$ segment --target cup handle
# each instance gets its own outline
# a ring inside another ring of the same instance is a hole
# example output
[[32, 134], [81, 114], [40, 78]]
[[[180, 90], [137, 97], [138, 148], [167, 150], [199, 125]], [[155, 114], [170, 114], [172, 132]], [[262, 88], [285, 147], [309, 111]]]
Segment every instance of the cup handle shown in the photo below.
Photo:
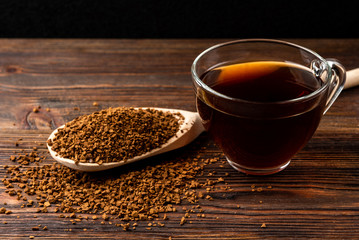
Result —
[[342, 90], [343, 90], [346, 79], [346, 71], [343, 65], [341, 65], [338, 61], [334, 60], [327, 60], [332, 72], [330, 77], [329, 94], [326, 105], [326, 107], [323, 114], [325, 114], [336, 100]]

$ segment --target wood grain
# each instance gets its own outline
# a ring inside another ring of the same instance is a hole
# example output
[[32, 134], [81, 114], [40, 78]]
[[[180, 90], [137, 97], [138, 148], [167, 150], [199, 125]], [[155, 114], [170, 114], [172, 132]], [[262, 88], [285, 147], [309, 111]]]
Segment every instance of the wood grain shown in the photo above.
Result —
[[[21, 208], [22, 202], [4, 192], [6, 188], [0, 183], [0, 206], [12, 211], [10, 215], [0, 214], [0, 239], [28, 239], [30, 235], [38, 239], [142, 239], [187, 239], [308, 239], [359, 239], [359, 87], [344, 91], [324, 117], [315, 135], [305, 148], [294, 157], [289, 167], [281, 173], [264, 177], [255, 177], [236, 172], [220, 157], [222, 163], [216, 163], [206, 166], [204, 176], [198, 176], [199, 181], [221, 177], [225, 178], [225, 183], [218, 185], [218, 189], [209, 193], [214, 200], [200, 200], [205, 217], [198, 217], [194, 213], [189, 220], [193, 223], [179, 224], [185, 212], [182, 207], [191, 208], [186, 202], [179, 206], [177, 212], [170, 213], [164, 227], [153, 227], [149, 230], [146, 222], [140, 222], [136, 230], [125, 231], [113, 224], [102, 224], [98, 221], [85, 220], [74, 225], [67, 219], [59, 218], [57, 213], [36, 213], [36, 208]], [[0, 39], [0, 180], [7, 174], [4, 165], [11, 165], [10, 156], [22, 149], [29, 152], [35, 145], [46, 158], [42, 164], [51, 164], [53, 161], [48, 154], [44, 144], [51, 130], [78, 116], [109, 107], [122, 106], [149, 106], [195, 110], [194, 96], [190, 74], [190, 67], [195, 57], [208, 47], [226, 40], [220, 39], [79, 39]], [[336, 58], [348, 69], [359, 67], [359, 39], [288, 39], [313, 50], [327, 58]], [[195, 142], [184, 148], [160, 156], [150, 160], [156, 163], [182, 157], [196, 157], [199, 153], [204, 159], [219, 155], [220, 151], [204, 132]], [[107, 174], [115, 175], [133, 169], [142, 168], [151, 163], [146, 162], [111, 171]], [[33, 231], [31, 227], [39, 225], [48, 227], [47, 231]], [[38, 114], [31, 111], [38, 106], [42, 106]], [[93, 102], [97, 102], [100, 106], [93, 106]], [[231, 190], [220, 190], [226, 186]], [[14, 145], [18, 140], [19, 146]]]

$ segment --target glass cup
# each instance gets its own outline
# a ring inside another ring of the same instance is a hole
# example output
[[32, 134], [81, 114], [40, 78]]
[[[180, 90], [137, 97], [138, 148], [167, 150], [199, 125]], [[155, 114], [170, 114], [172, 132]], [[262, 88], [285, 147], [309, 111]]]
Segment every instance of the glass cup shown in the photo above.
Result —
[[343, 66], [335, 60], [325, 59], [314, 52], [301, 46], [284, 41], [264, 39], [248, 39], [229, 42], [214, 46], [202, 52], [194, 61], [191, 70], [196, 96], [197, 110], [204, 126], [216, 144], [224, 153], [230, 165], [241, 172], [256, 175], [266, 175], [279, 172], [289, 165], [291, 159], [311, 138], [316, 130], [323, 115], [330, 107], [343, 89], [346, 74]]

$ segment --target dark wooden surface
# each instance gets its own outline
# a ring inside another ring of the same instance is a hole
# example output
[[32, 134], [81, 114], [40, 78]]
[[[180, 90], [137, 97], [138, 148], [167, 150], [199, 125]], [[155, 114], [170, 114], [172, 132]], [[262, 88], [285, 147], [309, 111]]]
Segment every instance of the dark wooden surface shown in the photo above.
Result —
[[[107, 223], [103, 225], [86, 220], [73, 226], [70, 221], [58, 217], [58, 213], [36, 213], [34, 208], [21, 208], [21, 202], [5, 193], [5, 187], [0, 182], [0, 206], [12, 211], [10, 215], [0, 214], [0, 239], [28, 239], [30, 235], [38, 239], [77, 239], [81, 238], [104, 239], [217, 239], [315, 238], [320, 239], [359, 239], [359, 87], [344, 91], [324, 117], [315, 135], [305, 148], [293, 158], [291, 165], [281, 173], [264, 177], [253, 177], [237, 172], [225, 163], [223, 168], [217, 170], [218, 164], [206, 166], [207, 173], [216, 170], [215, 178], [223, 177], [232, 191], [219, 190], [210, 193], [214, 201], [201, 200], [201, 205], [206, 215], [205, 219], [192, 216], [191, 223], [179, 224], [187, 206], [178, 206], [178, 212], [168, 214], [169, 218], [165, 223], [165, 227], [154, 227], [147, 229], [148, 222], [140, 223], [136, 230], [126, 231]], [[43, 145], [52, 129], [80, 115], [89, 113], [103, 108], [121, 106], [149, 106], [195, 110], [194, 96], [190, 74], [191, 63], [198, 54], [209, 46], [224, 41], [223, 39], [201, 40], [126, 40], [50, 39], [0, 39], [0, 179], [5, 175], [4, 165], [14, 165], [9, 159], [13, 152], [22, 149], [28, 150], [36, 146], [47, 159], [41, 164], [49, 164], [53, 162]], [[325, 57], [338, 59], [348, 69], [359, 67], [359, 39], [289, 39], [291, 41], [312, 49]], [[199, 153], [206, 157], [217, 156], [220, 152], [204, 132], [192, 145], [160, 157], [170, 159], [179, 155], [195, 157]], [[32, 227], [40, 224], [48, 227], [48, 231], [33, 231]], [[41, 106], [40, 113], [33, 113], [33, 107]], [[147, 164], [143, 163], [131, 167], [140, 168]], [[21, 138], [20, 146], [16, 147], [15, 142]], [[93, 106], [93, 102], [97, 102], [99, 106]], [[208, 176], [200, 176], [199, 181]], [[44, 110], [50, 107], [50, 113]]]

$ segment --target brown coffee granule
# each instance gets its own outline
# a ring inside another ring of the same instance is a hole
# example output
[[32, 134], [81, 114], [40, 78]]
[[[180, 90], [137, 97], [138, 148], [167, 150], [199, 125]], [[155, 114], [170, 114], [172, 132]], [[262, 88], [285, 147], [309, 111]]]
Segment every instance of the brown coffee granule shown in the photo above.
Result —
[[1, 207], [3, 208], [0, 208], [0, 214], [5, 214], [6, 210], [7, 211], [5, 207]]
[[16, 162], [22, 165], [28, 165], [31, 163], [42, 162], [43, 158], [44, 157], [40, 157], [38, 151], [37, 153], [37, 149], [35, 149], [30, 153], [18, 153], [18, 156], [12, 155], [11, 157], [10, 155], [10, 160], [14, 162]]
[[123, 107], [117, 108], [110, 108], [79, 117], [66, 124], [64, 128], [59, 129], [53, 140], [48, 141], [49, 146], [62, 157], [71, 159], [77, 162], [95, 162], [100, 164], [111, 162], [123, 161], [143, 154], [161, 146], [176, 134], [180, 126], [180, 122], [183, 118], [179, 113], [174, 114], [153, 109], [139, 109]]
[[[37, 207], [39, 213], [50, 212], [60, 212], [59, 217], [64, 218], [70, 218], [72, 224], [76, 224], [77, 219], [82, 219], [81, 214], [93, 214], [92, 220], [100, 219], [105, 225], [116, 219], [127, 222], [132, 221], [152, 221], [161, 219], [168, 220], [166, 213], [178, 211], [173, 204], [179, 205], [183, 203], [193, 205], [192, 209], [185, 208], [186, 213], [185, 217], [189, 217], [189, 213], [202, 213], [203, 211], [198, 204], [199, 196], [204, 194], [206, 186], [221, 183], [224, 179], [215, 176], [211, 179], [196, 180], [196, 176], [204, 176], [204, 165], [212, 163], [200, 157], [194, 158], [190, 156], [184, 158], [180, 156], [170, 161], [165, 161], [155, 165], [151, 165], [135, 170], [128, 170], [119, 175], [97, 174], [79, 172], [68, 168], [57, 163], [51, 165], [31, 166], [34, 162], [30, 159], [43, 156], [33, 154], [40, 152], [32, 149], [30, 153], [21, 153], [28, 156], [30, 165], [15, 165], [6, 167], [6, 176], [1, 180], [3, 184], [13, 191], [15, 197], [22, 193], [27, 195], [18, 199], [25, 202], [24, 207]], [[204, 199], [213, 200], [208, 194]], [[190, 223], [190, 221], [182, 221], [178, 224]], [[0, 213], [7, 210], [0, 207]], [[129, 225], [124, 225], [123, 229], [127, 230]], [[11, 191], [6, 192], [11, 195]]]
[[[190, 186], [195, 175], [204, 168], [200, 161], [194, 161], [189, 158], [165, 163], [152, 166], [148, 166], [141, 170], [127, 172], [115, 177], [107, 178], [100, 178], [94, 177], [90, 174], [79, 172], [55, 163], [51, 165], [38, 166], [21, 169], [17, 166], [9, 166], [7, 171], [15, 176], [10, 180], [14, 185], [25, 184], [24, 193], [31, 196], [34, 195], [40, 197], [35, 206], [53, 205], [57, 205], [57, 209], [63, 213], [69, 213], [69, 217], [75, 219], [79, 213], [101, 214], [101, 219], [108, 220], [110, 215], [125, 221], [134, 221], [151, 220], [159, 217], [159, 214], [176, 211], [172, 204], [180, 204], [184, 201], [192, 203], [198, 202], [198, 197]], [[65, 217], [61, 213], [58, 217]], [[164, 221], [168, 216], [163, 216]], [[9, 180], [3, 180], [3, 183]]]
[[180, 225], [184, 225], [187, 221], [185, 217], [182, 217], [180, 223]]
[[106, 221], [110, 220], [109, 219], [109, 216], [105, 213], [102, 215], [102, 219]]

